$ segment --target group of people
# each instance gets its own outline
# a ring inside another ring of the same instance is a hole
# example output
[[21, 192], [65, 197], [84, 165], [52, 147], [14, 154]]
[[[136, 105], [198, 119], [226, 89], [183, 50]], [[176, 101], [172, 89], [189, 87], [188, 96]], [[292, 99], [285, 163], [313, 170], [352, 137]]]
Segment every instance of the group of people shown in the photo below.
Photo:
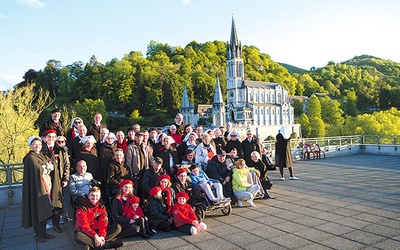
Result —
[[[268, 194], [268, 181], [264, 147], [251, 130], [246, 130], [246, 138], [241, 142], [239, 132], [234, 130], [231, 123], [211, 130], [203, 131], [202, 125], [193, 128], [191, 124], [183, 124], [183, 115], [177, 114], [174, 122], [166, 132], [155, 128], [141, 130], [139, 123], [128, 128], [125, 135], [124, 131], [110, 132], [102, 123], [102, 116], [99, 112], [94, 115], [93, 123], [87, 126], [79, 116], [72, 119], [68, 132], [61, 124], [61, 110], [53, 109], [49, 120], [41, 126], [39, 136], [31, 136], [28, 140], [29, 152], [24, 158], [24, 170], [22, 216], [22, 227], [27, 228], [33, 227], [37, 242], [43, 242], [56, 237], [46, 232], [46, 222], [51, 219], [55, 231], [61, 234], [60, 219], [67, 218], [71, 206], [75, 211], [75, 241], [91, 248], [116, 248], [122, 246], [121, 237], [140, 235], [144, 238], [151, 238], [158, 230], [167, 231], [175, 229], [187, 234], [196, 234], [208, 228], [195, 213], [196, 196], [204, 193], [211, 204], [230, 201], [242, 207], [245, 200], [251, 207], [256, 207], [253, 201], [257, 194], [266, 199], [275, 197]], [[282, 138], [277, 135], [277, 149], [286, 151], [279, 153], [278, 164], [283, 179], [283, 167], [289, 167], [291, 179], [296, 179], [287, 151], [290, 146], [289, 139], [282, 128]]]

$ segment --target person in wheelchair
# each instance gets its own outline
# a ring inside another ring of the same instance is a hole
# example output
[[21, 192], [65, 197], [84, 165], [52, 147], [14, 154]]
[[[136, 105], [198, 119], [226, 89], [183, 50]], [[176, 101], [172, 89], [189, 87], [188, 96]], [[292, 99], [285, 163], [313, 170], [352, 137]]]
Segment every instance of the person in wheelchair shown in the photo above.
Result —
[[93, 176], [91, 173], [87, 172], [87, 165], [85, 161], [81, 160], [76, 163], [76, 168], [77, 172], [71, 175], [69, 181], [69, 185], [71, 193], [72, 203], [73, 207], [78, 207], [82, 205], [84, 200], [86, 199], [89, 191], [93, 183]]
[[[192, 181], [192, 185], [195, 187], [198, 186], [205, 192], [207, 197], [211, 202], [215, 203], [228, 201], [229, 199], [224, 197], [223, 192], [223, 188], [221, 184], [216, 180], [210, 179], [200, 168], [197, 164], [194, 164], [190, 166], [190, 171], [191, 171], [190, 175], [189, 175]], [[216, 193], [216, 197], [214, 194], [211, 188], [215, 188]], [[200, 195], [196, 193], [195, 193], [195, 195]], [[195, 190], [196, 192], [196, 187]]]

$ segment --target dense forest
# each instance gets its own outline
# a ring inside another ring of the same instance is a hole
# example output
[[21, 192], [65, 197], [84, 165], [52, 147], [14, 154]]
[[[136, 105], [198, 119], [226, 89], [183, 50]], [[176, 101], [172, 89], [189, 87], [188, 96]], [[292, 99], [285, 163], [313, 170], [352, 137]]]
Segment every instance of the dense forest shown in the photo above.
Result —
[[[151, 41], [148, 46], [145, 57], [141, 52], [133, 51], [126, 54], [120, 59], [114, 58], [104, 64], [97, 61], [94, 54], [86, 64], [80, 61], [64, 66], [58, 60], [49, 60], [45, 68], [37, 71], [31, 69], [26, 72], [24, 79], [26, 79], [15, 87], [17, 88], [34, 82], [36, 91], [42, 88], [50, 92], [51, 97], [55, 98], [54, 106], [60, 107], [64, 104], [79, 115], [88, 118], [92, 115], [85, 110], [94, 105], [110, 114], [108, 121], [112, 129], [130, 124], [134, 121], [140, 122], [145, 125], [166, 125], [168, 119], [179, 111], [184, 86], [187, 87], [190, 102], [197, 104], [211, 104], [213, 99], [216, 77], [219, 78], [223, 94], [226, 95], [226, 78], [225, 74], [227, 43], [220, 41], [200, 43], [193, 41], [183, 48]], [[308, 103], [308, 110], [304, 113], [301, 101], [297, 100], [293, 104], [298, 123], [302, 124], [303, 136], [344, 135], [358, 133], [374, 133], [399, 134], [400, 82], [400, 64], [395, 62], [366, 55], [358, 56], [340, 63], [330, 62], [324, 67], [304, 70], [286, 64], [274, 62], [268, 54], [262, 53], [256, 46], [244, 46], [242, 55], [245, 65], [245, 78], [251, 80], [282, 83], [288, 90], [290, 95], [311, 97]], [[362, 127], [364, 122], [381, 121], [376, 116], [390, 117], [393, 127], [385, 131], [377, 128], [366, 130]], [[325, 97], [317, 98], [317, 93], [326, 93]], [[44, 116], [48, 117], [48, 113], [43, 112]], [[359, 130], [354, 128], [360, 126]]]

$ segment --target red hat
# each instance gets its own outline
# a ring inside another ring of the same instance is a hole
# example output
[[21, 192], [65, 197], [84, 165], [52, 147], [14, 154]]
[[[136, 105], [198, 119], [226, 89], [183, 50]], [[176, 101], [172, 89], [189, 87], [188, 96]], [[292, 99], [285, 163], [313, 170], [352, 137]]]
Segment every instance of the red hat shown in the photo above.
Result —
[[171, 179], [169, 175], [167, 174], [163, 174], [158, 177], [158, 181], [161, 181], [163, 179], [168, 179], [170, 182]]
[[51, 128], [52, 129], [45, 130], [43, 134], [45, 136], [46, 136], [51, 133], [53, 133], [57, 134], [57, 131], [55, 129]]
[[179, 197], [184, 197], [186, 200], [187, 202], [189, 199], [189, 197], [187, 193], [185, 192], [178, 192], [176, 195], [176, 199], [181, 198]]
[[119, 185], [120, 189], [122, 189], [124, 185], [128, 184], [132, 184], [130, 185], [134, 186], [134, 184], [131, 180], [127, 179], [123, 180]]
[[186, 168], [182, 167], [184, 168], [181, 168], [177, 171], [176, 176], [178, 176], [182, 173], [187, 173], [187, 172]]
[[128, 200], [128, 204], [131, 205], [136, 203], [140, 203], [140, 198], [137, 196], [133, 196]]
[[152, 196], [154, 196], [158, 193], [162, 191], [161, 187], [159, 186], [154, 186], [150, 191], [149, 195]]

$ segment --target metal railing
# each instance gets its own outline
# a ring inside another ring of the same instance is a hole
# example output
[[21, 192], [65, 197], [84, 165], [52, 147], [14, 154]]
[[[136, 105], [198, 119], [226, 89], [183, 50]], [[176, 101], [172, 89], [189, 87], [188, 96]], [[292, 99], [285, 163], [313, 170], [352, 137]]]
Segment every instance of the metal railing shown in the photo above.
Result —
[[12, 163], [10, 164], [0, 164], [0, 186], [8, 186], [9, 188], [14, 184], [21, 184], [23, 181], [23, 163]]

